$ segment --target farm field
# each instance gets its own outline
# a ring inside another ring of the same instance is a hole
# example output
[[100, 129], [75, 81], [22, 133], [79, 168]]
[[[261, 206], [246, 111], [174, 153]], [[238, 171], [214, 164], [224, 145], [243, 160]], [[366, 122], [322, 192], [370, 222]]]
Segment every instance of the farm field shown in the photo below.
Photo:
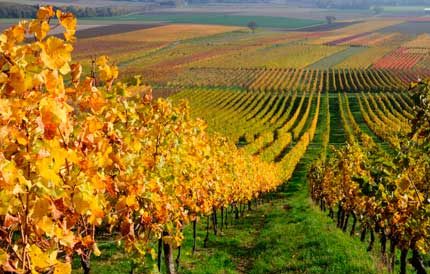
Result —
[[[253, 17], [253, 10], [208, 13], [197, 5], [174, 13], [158, 12], [86, 19], [87, 27], [79, 28], [73, 15], [45, 7], [40, 8], [37, 19], [5, 30], [0, 40], [0, 273], [98, 273], [102, 274], [133, 273], [173, 274], [180, 273], [301, 273], [426, 274], [430, 269], [430, 123], [430, 39], [425, 18], [377, 15], [327, 23], [322, 19], [299, 18], [263, 14]], [[343, 10], [346, 18], [361, 12]], [[394, 7], [384, 13], [398, 14]], [[257, 27], [247, 23], [255, 19]]]
[[296, 29], [316, 25], [320, 25], [325, 22], [321, 20], [301, 19], [284, 17], [262, 16], [252, 16], [234, 15], [215, 13], [193, 13], [189, 14], [185, 13], [183, 14], [160, 14], [156, 15], [152, 14], [117, 16], [119, 17], [90, 19], [87, 20], [105, 21], [103, 20], [112, 21], [132, 21], [155, 22], [180, 23], [199, 24], [229, 25], [238, 26], [245, 26], [249, 21], [254, 20], [260, 23], [261, 27], [287, 29]]
[[408, 21], [406, 22], [405, 22], [387, 27], [381, 30], [381, 32], [399, 32], [409, 34], [414, 34], [416, 35], [424, 33], [429, 33], [429, 30], [430, 22], [426, 21], [421, 21], [423, 22], [417, 21]]
[[[428, 69], [429, 51], [417, 49], [427, 46], [426, 34], [380, 33], [380, 29], [401, 23], [401, 20], [384, 20], [372, 22], [361, 22], [338, 29], [326, 31], [291, 32], [260, 29], [253, 34], [244, 27], [228, 27], [209, 25], [174, 24], [115, 34], [109, 34], [92, 38], [80, 39], [77, 45], [76, 57], [87, 62], [91, 55], [107, 54], [120, 66], [124, 77], [141, 74], [144, 81], [156, 86], [180, 87], [184, 86], [210, 86], [214, 87], [235, 86], [250, 88], [273, 89], [277, 88], [287, 90], [300, 86], [308, 77], [311, 82], [324, 82], [323, 88], [327, 90], [342, 90], [343, 84], [353, 90], [373, 90], [380, 85], [385, 90], [404, 88], [409, 82], [426, 74]], [[321, 70], [314, 75], [306, 73], [306, 69], [316, 69]], [[180, 31], [181, 27], [188, 31]]]

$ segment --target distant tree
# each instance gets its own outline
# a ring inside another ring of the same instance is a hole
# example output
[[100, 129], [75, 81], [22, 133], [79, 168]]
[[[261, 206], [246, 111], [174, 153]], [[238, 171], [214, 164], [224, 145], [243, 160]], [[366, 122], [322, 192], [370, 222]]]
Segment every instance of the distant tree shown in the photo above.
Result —
[[332, 24], [336, 21], [336, 17], [334, 16], [326, 16], [327, 25], [328, 24]]
[[381, 14], [384, 10], [384, 8], [380, 6], [374, 6], [373, 5], [372, 10], [374, 14]]
[[256, 28], [257, 28], [257, 23], [254, 21], [250, 21], [247, 25], [247, 26], [252, 32], [253, 33], [254, 33]]

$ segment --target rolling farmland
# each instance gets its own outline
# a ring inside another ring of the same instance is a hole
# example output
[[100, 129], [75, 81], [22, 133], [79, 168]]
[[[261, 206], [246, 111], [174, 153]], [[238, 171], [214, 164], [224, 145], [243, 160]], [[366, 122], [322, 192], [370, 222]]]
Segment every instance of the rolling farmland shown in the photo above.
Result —
[[[403, 23], [398, 20], [384, 20], [372, 22], [363, 22], [327, 31], [309, 31], [281, 32], [261, 30], [253, 34], [244, 28], [190, 25], [170, 25], [79, 40], [77, 47], [76, 58], [87, 60], [91, 55], [109, 54], [123, 71], [123, 77], [141, 73], [144, 80], [155, 86], [200, 86], [223, 87], [233, 86], [253, 89], [257, 88], [290, 90], [300, 86], [300, 82], [308, 79], [329, 83], [324, 85], [325, 90], [337, 91], [339, 86], [349, 86], [353, 90], [376, 90], [379, 84], [386, 90], [403, 89], [410, 81], [427, 74], [429, 51], [425, 50], [428, 44], [426, 34], [412, 35], [396, 32], [386, 32], [389, 28]], [[318, 69], [324, 72], [316, 74], [306, 73], [307, 69]], [[185, 33], [181, 28], [188, 29]]]
[[[249, 154], [280, 167], [288, 183], [281, 193], [292, 193], [299, 196], [306, 192], [306, 188], [302, 186], [294, 190], [289, 190], [298, 182], [302, 182], [313, 160], [327, 154], [331, 145], [341, 149], [346, 142], [365, 149], [369, 145], [383, 155], [395, 155], [401, 148], [402, 138], [411, 131], [410, 121], [414, 116], [414, 103], [409, 89], [410, 83], [429, 76], [430, 72], [429, 63], [428, 34], [401, 31], [408, 24], [400, 20], [383, 20], [368, 22], [359, 22], [338, 28], [313, 27], [293, 32], [278, 32], [271, 30], [261, 30], [251, 34], [247, 29], [227, 30], [218, 34], [188, 39], [180, 39], [172, 43], [160, 38], [151, 39], [150, 43], [159, 43], [159, 49], [147, 51], [139, 58], [139, 50], [128, 55], [119, 56], [120, 67], [128, 74], [141, 74], [143, 80], [160, 89], [169, 89], [175, 92], [168, 98], [177, 103], [185, 100], [190, 104], [192, 117], [205, 119], [209, 132], [222, 134]], [[356, 268], [333, 262], [330, 271], [318, 262], [307, 259], [295, 271], [306, 270], [314, 263], [312, 273], [337, 273], [342, 272], [377, 273], [373, 266], [359, 261]], [[363, 250], [373, 250], [373, 237], [391, 237], [383, 233], [365, 229], [365, 224], [348, 223], [343, 216], [337, 224], [341, 231], [351, 230], [350, 235], [358, 234], [362, 239], [371, 238], [356, 245]], [[312, 197], [324, 209], [327, 205], [332, 210], [342, 203], [337, 200], [328, 205], [328, 196], [336, 197], [327, 186], [311, 181]], [[249, 270], [282, 273], [284, 265], [282, 261], [268, 267], [271, 261], [268, 257], [260, 257], [245, 268]], [[387, 267], [388, 271], [403, 271], [404, 263], [393, 263]], [[345, 206], [336, 211], [340, 214], [351, 215], [356, 213]], [[278, 214], [284, 209], [278, 204], [266, 214]], [[238, 264], [233, 254], [223, 254], [234, 265]], [[288, 248], [283, 252], [297, 252], [293, 246], [279, 246], [278, 249]], [[261, 233], [274, 233], [268, 228], [254, 228]], [[289, 230], [289, 225], [281, 222], [282, 229]], [[224, 243], [224, 239], [213, 239], [214, 243]], [[270, 250], [263, 248], [261, 254], [270, 254]], [[295, 231], [292, 237], [300, 237], [300, 233]], [[202, 260], [210, 260], [204, 254]], [[370, 259], [376, 263], [380, 259]]]
[[[125, 24], [123, 29], [100, 27], [95, 36], [92, 29], [77, 33], [73, 15], [43, 7], [36, 20], [13, 27], [0, 36], [0, 89], [0, 269], [2, 273], [161, 273], [413, 273], [425, 274], [430, 268], [430, 213], [429, 107], [430, 84], [423, 80], [430, 76], [430, 39], [425, 30], [404, 31], [415, 24], [404, 18], [374, 18], [324, 25], [320, 21], [260, 16], [255, 18], [266, 22], [256, 29], [245, 27], [253, 16], [185, 15], [153, 15], [166, 20], [156, 24]], [[45, 32], [54, 17], [65, 34], [47, 37]], [[137, 13], [117, 20], [153, 21]]]

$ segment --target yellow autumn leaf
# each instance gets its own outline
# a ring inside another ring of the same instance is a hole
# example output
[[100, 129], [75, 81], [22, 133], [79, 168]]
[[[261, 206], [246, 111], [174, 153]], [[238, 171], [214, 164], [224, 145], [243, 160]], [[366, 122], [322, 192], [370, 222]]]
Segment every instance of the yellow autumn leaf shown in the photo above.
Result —
[[103, 55], [99, 57], [98, 57], [96, 61], [96, 64], [99, 66], [103, 66], [108, 65], [109, 59], [110, 58], [104, 55]]
[[12, 111], [10, 103], [8, 99], [6, 99], [0, 98], [0, 119], [8, 120], [12, 115]]
[[51, 204], [48, 198], [38, 198], [35, 202], [32, 213], [32, 217], [36, 222], [40, 220], [48, 214], [50, 210]]
[[45, 21], [34, 20], [30, 22], [30, 33], [34, 33], [35, 37], [40, 41], [42, 41], [47, 35], [50, 30], [49, 22]]
[[70, 66], [71, 68], [71, 72], [72, 82], [75, 83], [79, 83], [82, 72], [82, 65], [79, 63], [75, 63]]
[[69, 230], [63, 230], [57, 229], [56, 234], [61, 244], [68, 247], [72, 248], [75, 244], [75, 237], [73, 232]]
[[43, 20], [47, 20], [55, 15], [54, 11], [52, 6], [43, 6], [41, 7], [40, 7], [37, 13], [37, 19]]
[[130, 195], [126, 197], [126, 205], [129, 207], [136, 207], [134, 206], [138, 207], [138, 203], [135, 195]]
[[7, 263], [9, 259], [9, 255], [2, 249], [0, 247], [0, 266], [5, 264]]
[[140, 152], [141, 148], [142, 150], [142, 145], [140, 141], [135, 141], [132, 143], [132, 147], [135, 152]]
[[103, 180], [98, 176], [94, 176], [91, 178], [92, 186], [95, 188], [93, 189], [99, 190], [103, 190], [105, 189], [105, 185]]
[[16, 44], [21, 43], [25, 38], [25, 29], [24, 25], [20, 23], [20, 24], [11, 27], [5, 31], [0, 35], [0, 48], [4, 51], [12, 51], [16, 50]]
[[61, 147], [57, 140], [53, 140], [51, 141], [47, 141], [47, 143], [51, 145], [50, 150], [50, 152], [52, 159], [53, 164], [52, 165], [53, 169], [58, 171], [63, 168], [66, 164], [66, 161], [69, 154], [67, 150]]
[[71, 69], [69, 63], [65, 63], [59, 70], [62, 75], [66, 75], [66, 74], [70, 73]]
[[73, 202], [76, 212], [82, 215], [86, 215], [88, 213], [90, 205], [90, 203], [87, 198], [87, 195], [86, 195], [81, 192], [79, 192], [73, 196]]
[[6, 44], [8, 41], [8, 37], [5, 33], [1, 33], [3, 34], [0, 34], [0, 43], [2, 44]]
[[67, 41], [71, 43], [75, 43], [76, 42], [76, 38], [73, 33], [72, 35], [70, 32], [66, 32], [65, 31], [64, 36], [66, 40]]
[[26, 91], [25, 74], [25, 73], [22, 69], [17, 66], [13, 66], [10, 68], [9, 75], [9, 85], [19, 93]]
[[114, 79], [118, 78], [119, 74], [119, 70], [117, 66], [111, 66], [111, 68], [112, 78]]
[[79, 158], [76, 151], [72, 150], [68, 150], [67, 153], [67, 160], [69, 164], [71, 163], [78, 164], [79, 160]]
[[55, 93], [56, 93], [57, 88], [59, 80], [58, 73], [56, 70], [44, 70], [42, 73], [44, 80], [45, 85], [48, 92]]
[[26, 137], [22, 135], [18, 135], [16, 138], [16, 139], [18, 143], [18, 144], [23, 145], [24, 145], [24, 146], [28, 144], [27, 138]]
[[101, 254], [101, 253], [97, 245], [97, 243], [94, 243], [93, 246], [93, 252], [95, 256], [100, 256]]
[[51, 262], [49, 254], [48, 254], [44, 252], [37, 246], [33, 244], [28, 249], [28, 253], [31, 260], [33, 270], [35, 270], [38, 268], [43, 270], [51, 266]]
[[76, 30], [77, 20], [75, 16], [71, 13], [64, 13], [60, 10], [57, 10], [56, 15], [60, 23], [64, 28], [65, 30], [64, 36], [66, 40], [66, 41], [73, 42], [75, 39], [74, 35], [75, 35]]
[[119, 73], [117, 67], [109, 64], [109, 58], [106, 56], [101, 56], [97, 59], [96, 64], [98, 65], [99, 75], [99, 76], [102, 81], [109, 82], [117, 78]]
[[104, 211], [100, 209], [92, 209], [91, 214], [88, 219], [88, 222], [91, 224], [97, 225], [101, 225], [103, 217], [105, 216]]
[[[69, 154], [67, 150], [61, 147], [58, 140], [46, 140], [46, 145], [50, 148], [45, 152], [49, 153], [43, 157], [41, 157], [37, 160], [35, 164], [37, 169], [40, 176], [49, 182], [51, 182], [57, 185], [63, 182], [62, 181], [59, 175], [60, 170], [64, 167], [66, 163], [66, 159], [70, 156], [74, 157], [73, 154]], [[70, 160], [77, 160], [72, 158]]]
[[18, 43], [22, 42], [25, 38], [25, 30], [24, 26], [20, 23], [20, 24], [13, 26], [7, 31], [5, 32], [7, 39], [7, 41], [13, 41], [17, 43]]
[[0, 190], [0, 213], [1, 215], [5, 215], [8, 213], [12, 206], [11, 202], [13, 198], [13, 194], [8, 191], [4, 190]]
[[424, 239], [419, 239], [421, 240], [417, 241], [416, 246], [419, 251], [424, 254], [426, 253], [426, 240]]
[[113, 161], [112, 160], [109, 156], [110, 154], [113, 150], [111, 146], [108, 146], [103, 153], [99, 152], [98, 155], [98, 160], [97, 164], [101, 167], [108, 166], [112, 165]]
[[41, 54], [41, 59], [46, 67], [54, 70], [58, 70], [62, 68], [69, 62], [71, 61], [71, 53], [73, 50], [73, 46], [56, 37], [50, 37], [44, 41], [40, 43], [42, 49]]
[[0, 72], [0, 84], [2, 84], [6, 83], [9, 79], [8, 75], [6, 73], [2, 72]]
[[20, 187], [20, 184], [16, 184], [17, 181], [20, 181], [19, 177], [22, 177], [22, 172], [15, 166], [14, 162], [10, 161], [2, 160], [0, 165], [0, 172], [2, 180], [0, 182], [2, 183], [0, 187], [5, 188], [13, 189], [13, 187], [18, 186]]
[[33, 78], [31, 74], [26, 74], [24, 80], [24, 85], [26, 89], [27, 90], [29, 90], [33, 89]]
[[61, 262], [57, 262], [54, 269], [54, 274], [67, 274], [71, 273], [72, 269], [71, 264], [66, 262], [66, 263]]
[[99, 66], [99, 76], [102, 81], [107, 81], [111, 79], [112, 75], [112, 71], [110, 66]]
[[54, 170], [52, 167], [52, 158], [48, 157], [50, 158], [45, 158], [37, 160], [35, 164], [38, 173], [41, 178], [44, 179], [43, 183], [47, 182], [48, 184], [46, 184], [45, 183], [45, 187], [52, 187], [49, 185], [51, 183], [55, 185], [60, 185], [62, 181], [58, 174], [58, 170]]
[[42, 220], [37, 223], [37, 225], [48, 237], [52, 237], [55, 236], [55, 225], [53, 221], [49, 217], [45, 216], [43, 216]]
[[95, 117], [89, 117], [88, 119], [87, 117], [87, 121], [88, 129], [89, 133], [93, 133], [103, 128], [104, 124]]
[[55, 264], [57, 260], [58, 251], [56, 250], [54, 250], [50, 252], [49, 257], [51, 264]]
[[62, 103], [54, 99], [48, 97], [44, 97], [40, 102], [39, 107], [40, 110], [42, 115], [42, 119], [44, 119], [44, 116], [48, 116], [48, 114], [53, 115], [49, 117], [49, 118], [53, 119], [52, 123], [53, 122], [58, 125], [58, 124], [67, 122], [68, 117], [68, 113], [72, 111], [73, 110], [71, 107], [64, 103]]

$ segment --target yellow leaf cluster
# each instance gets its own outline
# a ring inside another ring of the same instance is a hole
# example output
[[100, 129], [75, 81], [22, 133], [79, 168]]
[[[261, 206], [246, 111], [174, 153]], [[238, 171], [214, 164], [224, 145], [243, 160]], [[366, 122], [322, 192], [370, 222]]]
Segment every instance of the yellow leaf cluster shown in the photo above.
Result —
[[106, 56], [102, 56], [98, 58], [96, 62], [97, 66], [98, 66], [100, 79], [105, 82], [110, 86], [115, 79], [118, 78], [119, 70], [118, 72], [118, 67], [114, 66], [115, 65], [110, 65], [109, 58]]
[[[126, 242], [126, 249], [144, 255], [152, 243], [163, 237], [171, 245], [178, 246], [183, 239], [182, 229], [185, 225], [218, 209], [246, 202], [274, 189], [282, 183], [282, 173], [279, 167], [250, 156], [220, 136], [209, 136], [204, 121], [191, 119], [188, 105], [183, 103], [176, 106], [164, 99], [152, 100], [152, 89], [147, 86], [128, 87], [125, 83], [113, 83], [118, 77], [118, 68], [104, 55], [96, 60], [96, 70], [89, 76], [83, 76], [81, 64], [71, 62], [76, 21], [72, 14], [56, 11], [51, 7], [42, 7], [33, 21], [21, 23], [6, 30], [0, 37], [0, 166], [0, 219], [8, 220], [0, 228], [6, 236], [0, 239], [0, 246], [13, 252], [0, 251], [0, 270], [5, 269], [20, 273], [38, 272], [71, 273], [70, 263], [58, 259], [63, 257], [100, 255], [95, 234], [98, 226], [107, 225]], [[65, 31], [65, 39], [48, 36], [51, 20], [55, 15]], [[27, 33], [36, 36], [35, 42], [23, 41]], [[17, 223], [26, 223], [25, 228]], [[21, 254], [30, 259], [21, 259]], [[63, 79], [71, 79], [70, 84]]]

